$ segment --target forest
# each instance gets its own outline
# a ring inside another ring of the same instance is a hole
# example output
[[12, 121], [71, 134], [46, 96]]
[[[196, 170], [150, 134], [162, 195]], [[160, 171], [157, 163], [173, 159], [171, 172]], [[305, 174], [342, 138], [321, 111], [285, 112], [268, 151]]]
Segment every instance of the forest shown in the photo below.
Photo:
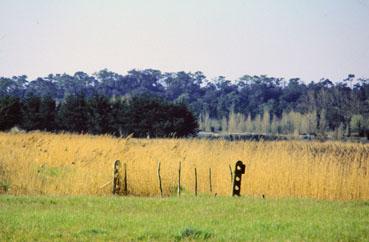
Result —
[[197, 120], [185, 105], [179, 103], [174, 104], [158, 98], [143, 95], [132, 97], [129, 101], [125, 100], [111, 100], [104, 96], [96, 95], [89, 97], [81, 95], [68, 95], [65, 100], [57, 105], [54, 99], [48, 96], [43, 97], [30, 95], [22, 99], [10, 96], [0, 97], [0, 130], [4, 131], [12, 129], [19, 129], [27, 131], [37, 130], [53, 132], [64, 132], [114, 135], [119, 137], [131, 135], [135, 137], [179, 137], [192, 136], [196, 134], [198, 126]]
[[[84, 96], [87, 100], [97, 96], [106, 98], [108, 102], [115, 103], [129, 100], [135, 97], [144, 95], [158, 98], [166, 102], [187, 107], [198, 120], [200, 130], [205, 131], [235, 133], [296, 134], [313, 134], [323, 137], [329, 135], [341, 138], [354, 136], [369, 137], [369, 78], [356, 78], [354, 74], [350, 74], [342, 80], [332, 80], [324, 78], [320, 80], [307, 82], [297, 78], [286, 79], [261, 75], [257, 76], [245, 75], [236, 80], [229, 80], [222, 76], [210, 80], [201, 72], [162, 72], [154, 69], [136, 70], [131, 70], [124, 74], [116, 73], [105, 69], [90, 75], [84, 72], [77, 72], [73, 75], [65, 74], [54, 74], [30, 80], [25, 75], [10, 77], [0, 77], [0, 97], [3, 103], [5, 99], [18, 98], [21, 102], [32, 96], [52, 99], [56, 104], [57, 108], [63, 109], [60, 105], [66, 105], [69, 97]], [[0, 111], [3, 117], [4, 107]]]

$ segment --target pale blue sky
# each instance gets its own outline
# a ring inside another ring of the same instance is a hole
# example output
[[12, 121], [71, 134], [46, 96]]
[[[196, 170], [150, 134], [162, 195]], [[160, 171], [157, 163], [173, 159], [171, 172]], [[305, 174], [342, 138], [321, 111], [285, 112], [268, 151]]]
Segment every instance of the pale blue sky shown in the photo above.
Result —
[[0, 0], [0, 76], [8, 76], [25, 74], [32, 78], [53, 73], [73, 73], [80, 70], [90, 73], [106, 68], [121, 73], [134, 68], [153, 68], [165, 71], [202, 71], [210, 78], [221, 75], [234, 80], [244, 74], [256, 75], [263, 74], [287, 78], [300, 77], [307, 81], [318, 80], [324, 76], [338, 81], [353, 72], [358, 77], [369, 77], [369, 0], [197, 0], [30, 0]]

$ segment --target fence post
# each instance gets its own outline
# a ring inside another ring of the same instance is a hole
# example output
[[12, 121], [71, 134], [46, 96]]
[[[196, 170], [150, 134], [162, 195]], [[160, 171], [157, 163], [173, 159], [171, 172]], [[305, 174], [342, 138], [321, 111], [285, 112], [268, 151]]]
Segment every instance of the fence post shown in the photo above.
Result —
[[231, 184], [233, 184], [233, 174], [231, 165], [229, 165], [229, 168], [231, 180]]
[[114, 164], [113, 181], [113, 188], [112, 193], [115, 194], [119, 195], [121, 191], [121, 179], [120, 172], [121, 162], [118, 160], [116, 160]]
[[197, 170], [195, 166], [195, 196], [197, 196], [197, 191], [198, 187], [196, 186], [198, 186], [197, 179]]
[[211, 194], [212, 192], [212, 179], [211, 168], [209, 168], [209, 188]]
[[127, 165], [128, 164], [124, 163], [124, 178], [123, 183], [124, 187], [123, 189], [124, 195], [128, 195], [128, 186], [127, 182], [128, 184], [127, 179]]
[[246, 167], [243, 163], [242, 161], [237, 161], [235, 167], [234, 178], [233, 185], [232, 196], [240, 196], [241, 188], [241, 182], [242, 174], [246, 173], [245, 172]]
[[177, 195], [180, 196], [181, 190], [181, 162], [179, 162], [178, 177], [178, 184], [177, 191]]
[[158, 165], [158, 167], [157, 171], [159, 183], [160, 194], [161, 198], [163, 195], [162, 184], [160, 172], [160, 166], [161, 164], [159, 160]]

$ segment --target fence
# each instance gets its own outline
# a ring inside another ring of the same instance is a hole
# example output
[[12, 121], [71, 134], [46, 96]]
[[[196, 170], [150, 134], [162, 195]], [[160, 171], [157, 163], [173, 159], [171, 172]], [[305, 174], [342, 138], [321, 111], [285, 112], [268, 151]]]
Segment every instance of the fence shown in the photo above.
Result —
[[[115, 195], [128, 195], [128, 189], [127, 166], [125, 162], [122, 169], [121, 161], [117, 160], [114, 162], [113, 177], [113, 186], [112, 193]], [[229, 165], [230, 174], [230, 178], [232, 183], [232, 196], [241, 196], [241, 184], [242, 176], [246, 170], [246, 165], [241, 161], [237, 161], [233, 173], [231, 165]], [[163, 189], [161, 173], [161, 162], [159, 161], [157, 166], [158, 188], [161, 197], [163, 197]], [[178, 174], [177, 197], [181, 196], [181, 162], [179, 162]], [[198, 178], [197, 169], [195, 166], [194, 171], [194, 195], [197, 196], [198, 194]], [[209, 168], [208, 173], [209, 191], [212, 195], [213, 192], [212, 183], [212, 170], [213, 169]]]

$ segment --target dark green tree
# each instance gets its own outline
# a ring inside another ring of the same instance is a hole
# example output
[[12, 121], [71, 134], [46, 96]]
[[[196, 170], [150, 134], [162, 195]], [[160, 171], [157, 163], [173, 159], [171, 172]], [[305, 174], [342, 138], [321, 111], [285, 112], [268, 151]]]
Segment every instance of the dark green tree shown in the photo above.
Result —
[[20, 124], [21, 122], [22, 117], [21, 108], [21, 103], [19, 99], [19, 98], [11, 96], [2, 96], [4, 97], [0, 97], [0, 130], [3, 131], [8, 130], [15, 126]]
[[38, 96], [28, 95], [22, 103], [22, 119], [21, 128], [27, 130], [27, 131], [32, 130], [42, 130], [42, 124], [40, 112], [41, 100], [42, 99]]
[[128, 132], [132, 132], [130, 128], [131, 124], [131, 122], [129, 119], [128, 112], [129, 112], [128, 108], [128, 104], [126, 100], [118, 99], [119, 100], [115, 100], [112, 102], [111, 115], [111, 123], [112, 133], [116, 136], [127, 136], [131, 133]]
[[56, 109], [56, 103], [54, 99], [53, 100], [50, 96], [46, 96], [41, 99], [41, 103], [39, 111], [40, 115], [41, 124], [42, 130], [50, 131], [54, 131], [57, 130], [56, 117], [57, 114]]
[[63, 130], [71, 132], [84, 133], [88, 132], [88, 120], [89, 118], [87, 101], [83, 95], [79, 95], [73, 96], [72, 95], [67, 97], [65, 101], [59, 106], [58, 117], [57, 116], [58, 127]]
[[126, 125], [128, 133], [132, 133], [137, 137], [183, 137], [195, 134], [197, 131], [197, 120], [184, 104], [172, 104], [162, 100], [162, 99], [145, 96], [138, 96], [132, 98], [129, 103], [127, 118], [131, 122]]
[[27, 130], [27, 131], [32, 130], [52, 131], [57, 129], [55, 121], [56, 115], [56, 105], [54, 100], [50, 97], [44, 97], [42, 98], [38, 96], [29, 95], [22, 103], [22, 119], [21, 128]]
[[113, 133], [112, 122], [112, 107], [107, 97], [99, 95], [94, 95], [94, 96], [88, 99], [88, 132], [94, 134], [109, 134]]

